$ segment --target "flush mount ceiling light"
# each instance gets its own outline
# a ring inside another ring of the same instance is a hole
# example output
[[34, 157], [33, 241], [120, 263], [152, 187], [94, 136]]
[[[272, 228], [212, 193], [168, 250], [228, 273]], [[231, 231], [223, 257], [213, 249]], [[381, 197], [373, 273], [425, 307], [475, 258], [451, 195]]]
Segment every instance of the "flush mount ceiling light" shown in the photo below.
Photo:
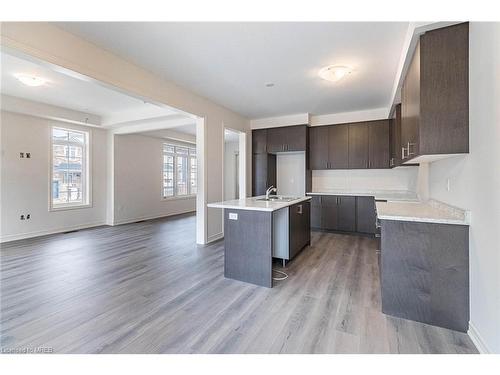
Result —
[[15, 76], [19, 81], [28, 86], [32, 87], [36, 87], [44, 85], [48, 81], [44, 78], [32, 75], [24, 74], [16, 74]]
[[333, 82], [337, 82], [339, 81], [352, 72], [352, 69], [347, 66], [331, 65], [323, 68], [319, 71], [318, 75], [323, 79]]

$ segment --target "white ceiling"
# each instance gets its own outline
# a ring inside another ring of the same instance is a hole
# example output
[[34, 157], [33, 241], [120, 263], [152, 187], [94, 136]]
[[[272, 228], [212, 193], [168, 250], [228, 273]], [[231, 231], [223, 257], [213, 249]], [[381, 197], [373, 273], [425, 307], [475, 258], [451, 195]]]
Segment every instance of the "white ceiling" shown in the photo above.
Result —
[[[1, 52], [1, 93], [6, 95], [100, 116], [102, 126], [111, 126], [115, 128], [147, 123], [150, 128], [153, 123], [155, 129], [166, 128], [171, 128], [176, 131], [192, 135], [196, 133], [195, 121], [184, 114], [169, 108], [158, 106], [105, 87], [93, 81], [83, 80], [34, 62]], [[30, 87], [23, 84], [14, 76], [20, 73], [43, 77], [48, 81], [45, 85], [37, 87]]]
[[[258, 23], [211, 23], [123, 22], [73, 22], [69, 23], [55, 23], [60, 27], [80, 36], [188, 89], [227, 107], [249, 118], [258, 118], [295, 113], [327, 114], [365, 110], [389, 106], [399, 63], [408, 26], [408, 22], [398, 22]], [[350, 65], [355, 71], [340, 83], [331, 83], [320, 79], [317, 75], [319, 68], [331, 64]], [[276, 84], [271, 89], [264, 86], [269, 82]]]

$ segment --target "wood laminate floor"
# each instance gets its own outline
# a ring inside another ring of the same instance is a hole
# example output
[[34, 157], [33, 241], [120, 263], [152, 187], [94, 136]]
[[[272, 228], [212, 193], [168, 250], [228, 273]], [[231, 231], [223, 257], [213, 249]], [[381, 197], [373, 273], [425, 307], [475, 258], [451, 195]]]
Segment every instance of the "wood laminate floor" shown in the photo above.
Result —
[[5, 348], [28, 346], [52, 347], [55, 353], [475, 353], [476, 349], [467, 335], [382, 314], [375, 240], [365, 237], [313, 232], [311, 245], [287, 266], [288, 280], [277, 282], [273, 290], [223, 278], [223, 240], [203, 248], [195, 245], [195, 216], [181, 216], [112, 227], [103, 227], [13, 242], [1, 245], [1, 346]]

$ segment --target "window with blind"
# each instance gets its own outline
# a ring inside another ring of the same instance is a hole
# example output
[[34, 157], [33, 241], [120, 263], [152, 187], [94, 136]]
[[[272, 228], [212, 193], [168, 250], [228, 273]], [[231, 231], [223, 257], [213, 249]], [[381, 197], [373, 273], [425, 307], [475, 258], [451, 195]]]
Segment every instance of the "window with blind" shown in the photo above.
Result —
[[88, 147], [89, 133], [75, 130], [53, 127], [51, 143], [52, 147], [51, 172], [51, 184], [50, 207], [54, 209], [69, 207], [87, 206], [89, 203], [89, 196]]
[[196, 153], [196, 148], [165, 143], [163, 145], [163, 182], [162, 189], [164, 198], [191, 196], [196, 194], [197, 186], [196, 176], [197, 172]]

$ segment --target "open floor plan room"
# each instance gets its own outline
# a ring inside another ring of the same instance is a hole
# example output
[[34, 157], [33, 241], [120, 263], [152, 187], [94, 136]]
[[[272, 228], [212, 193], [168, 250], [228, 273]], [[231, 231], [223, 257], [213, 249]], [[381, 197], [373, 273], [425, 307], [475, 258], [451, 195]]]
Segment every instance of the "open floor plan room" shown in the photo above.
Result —
[[[301, 365], [331, 363], [328, 371], [355, 372], [336, 363], [353, 354], [352, 365], [366, 366], [364, 372], [390, 371], [385, 364], [397, 365], [396, 372], [418, 370], [420, 365], [443, 361], [447, 372], [467, 361], [485, 361], [500, 353], [500, 173], [500, 120], [498, 108], [500, 52], [500, 22], [453, 21], [455, 12], [444, 18], [425, 13], [425, 22], [388, 17], [384, 10], [383, 20], [326, 20], [262, 21], [260, 17], [208, 22], [124, 20], [94, 21], [90, 18], [50, 18], [53, 22], [1, 21], [0, 165], [0, 357], [16, 360], [18, 354], [65, 354], [55, 358], [109, 358], [134, 373], [148, 370], [127, 365], [129, 358], [147, 361], [192, 361], [205, 373], [204, 359], [243, 374], [257, 366], [274, 372], [305, 369]], [[377, 364], [367, 354], [390, 354]], [[173, 373], [189, 372], [183, 366], [168, 368]], [[85, 363], [72, 368], [91, 373]], [[155, 18], [164, 12], [155, 6]], [[261, 359], [279, 367], [266, 367]], [[427, 354], [460, 355], [434, 357]], [[339, 14], [325, 9], [321, 14]]]

